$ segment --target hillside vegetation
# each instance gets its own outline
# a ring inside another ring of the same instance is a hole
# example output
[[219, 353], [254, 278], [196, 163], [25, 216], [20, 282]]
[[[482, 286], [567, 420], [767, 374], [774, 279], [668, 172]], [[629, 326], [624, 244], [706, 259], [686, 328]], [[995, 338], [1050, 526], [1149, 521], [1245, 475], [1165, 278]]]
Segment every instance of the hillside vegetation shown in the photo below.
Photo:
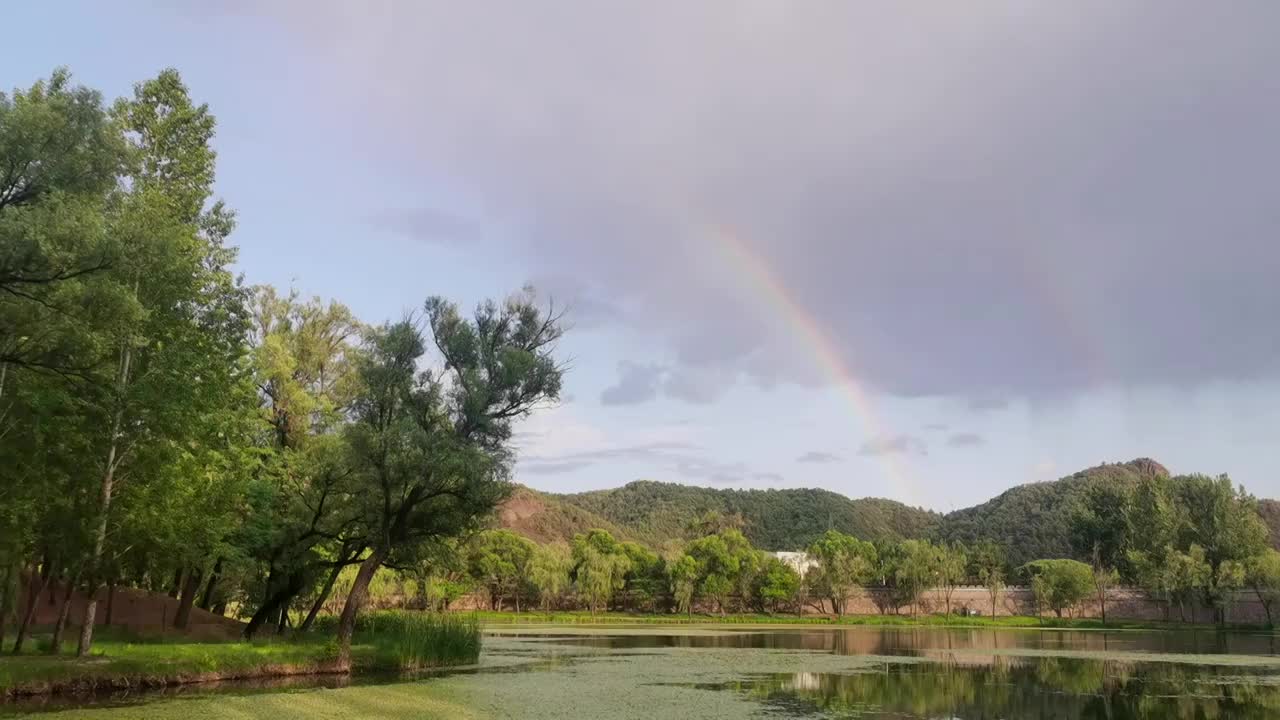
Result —
[[940, 518], [937, 514], [890, 500], [872, 498], [854, 500], [830, 491], [815, 489], [785, 489], [751, 490], [715, 489], [649, 481], [637, 481], [619, 488], [562, 496], [563, 501], [602, 516], [641, 539], [664, 540], [691, 537], [691, 529], [708, 512], [728, 518], [740, 515], [743, 532], [755, 546], [771, 550], [787, 550], [806, 546], [828, 529], [834, 528], [859, 537], [888, 540], [922, 536], [929, 533]]
[[[1010, 563], [1015, 566], [1037, 558], [1073, 557], [1069, 535], [1071, 518], [1087, 487], [1096, 481], [1130, 487], [1146, 476], [1169, 476], [1169, 470], [1154, 460], [1144, 458], [1095, 466], [1054, 481], [1016, 486], [984, 503], [944, 515], [881, 498], [852, 499], [831, 491], [816, 489], [732, 490], [651, 481], [636, 481], [614, 489], [559, 495], [522, 488], [500, 510], [500, 525], [539, 542], [571, 541], [573, 535], [599, 526], [619, 537], [658, 547], [695, 536], [697, 523], [708, 511], [727, 518], [740, 515], [743, 533], [755, 546], [770, 550], [794, 550], [806, 547], [829, 528], [868, 540], [896, 540], [914, 538], [963, 542], [969, 546], [988, 539], [1008, 549]], [[1280, 501], [1259, 500], [1259, 512], [1271, 530], [1271, 545], [1280, 548]]]
[[1074, 557], [1070, 542], [1070, 527], [1073, 514], [1089, 485], [1096, 481], [1120, 487], [1133, 487], [1145, 476], [1169, 477], [1169, 470], [1152, 459], [1142, 458], [1123, 463], [1104, 464], [1080, 471], [1053, 482], [1027, 484], [1014, 487], [984, 503], [949, 513], [940, 527], [939, 539], [973, 544], [981, 540], [991, 540], [1006, 548], [1009, 561], [1014, 567], [1038, 558]]

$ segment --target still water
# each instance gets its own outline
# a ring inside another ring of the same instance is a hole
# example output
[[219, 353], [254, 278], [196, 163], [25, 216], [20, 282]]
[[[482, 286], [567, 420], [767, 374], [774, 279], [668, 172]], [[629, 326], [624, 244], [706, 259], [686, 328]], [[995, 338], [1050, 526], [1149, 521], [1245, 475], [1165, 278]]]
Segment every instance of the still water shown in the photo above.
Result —
[[998, 718], [1280, 718], [1280, 661], [1277, 638], [1268, 634], [966, 630], [906, 628], [612, 627], [515, 627], [491, 629], [480, 666], [412, 679], [366, 678], [341, 688], [251, 686], [198, 687], [157, 695], [81, 699], [69, 705], [9, 709], [66, 718], [153, 718], [192, 717], [280, 718], [762, 718], [975, 719]]

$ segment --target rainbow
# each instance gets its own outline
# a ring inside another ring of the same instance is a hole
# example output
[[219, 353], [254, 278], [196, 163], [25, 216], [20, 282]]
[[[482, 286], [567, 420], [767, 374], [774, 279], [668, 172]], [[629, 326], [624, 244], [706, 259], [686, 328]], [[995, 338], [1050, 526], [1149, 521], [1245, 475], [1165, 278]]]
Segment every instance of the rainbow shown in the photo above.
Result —
[[[869, 436], [875, 439], [892, 437], [876, 410], [868, 394], [846, 362], [840, 351], [821, 326], [795, 297], [760, 256], [730, 229], [722, 225], [710, 227], [709, 233], [720, 252], [772, 305], [786, 324], [812, 352], [819, 369], [831, 379], [849, 403]], [[894, 453], [884, 453], [882, 457], [884, 468], [891, 482], [903, 492], [912, 503], [917, 501], [917, 488], [906, 468]]]

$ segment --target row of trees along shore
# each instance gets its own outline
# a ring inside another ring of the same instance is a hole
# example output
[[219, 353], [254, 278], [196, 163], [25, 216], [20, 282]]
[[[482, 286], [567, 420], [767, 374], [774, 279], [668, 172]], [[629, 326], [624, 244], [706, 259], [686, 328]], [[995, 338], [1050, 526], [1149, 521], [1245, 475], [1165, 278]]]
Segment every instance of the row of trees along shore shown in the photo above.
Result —
[[357, 568], [337, 624], [338, 666], [349, 665], [354, 622], [376, 570], [414, 565], [435, 546], [474, 531], [508, 492], [512, 422], [558, 397], [562, 371], [552, 354], [561, 332], [558, 314], [524, 292], [502, 303], [483, 303], [470, 318], [437, 297], [404, 321], [367, 326], [341, 305], [247, 284], [232, 272], [234, 214], [214, 196], [214, 118], [171, 69], [136, 85], [132, 95], [110, 103], [62, 71], [0, 98], [0, 562], [0, 640], [13, 619], [17, 652], [28, 637], [38, 592], [55, 585], [66, 590], [51, 649], [59, 652], [66, 629], [79, 625], [78, 654], [90, 653], [98, 602], [90, 599], [81, 618], [69, 618], [73, 590], [95, 599], [104, 587], [133, 586], [180, 596], [176, 627], [189, 624], [193, 606], [245, 616], [247, 637], [291, 622], [287, 610], [307, 596], [318, 607], [344, 566]]
[[245, 282], [232, 271], [234, 214], [213, 196], [215, 122], [207, 107], [194, 102], [176, 71], [164, 71], [112, 104], [62, 71], [0, 99], [0, 644], [19, 651], [30, 634], [37, 594], [51, 587], [65, 588], [51, 648], [56, 652], [67, 629], [79, 627], [78, 653], [91, 651], [98, 602], [88, 601], [82, 617], [70, 618], [72, 590], [94, 599], [124, 585], [179, 597], [175, 627], [188, 626], [194, 607], [247, 619], [245, 634], [308, 628], [339, 591], [338, 665], [348, 664], [356, 615], [379, 576], [414, 578], [428, 603], [441, 608], [462, 593], [482, 587], [497, 604], [691, 612], [696, 602], [717, 610], [789, 611], [809, 606], [840, 615], [852, 595], [869, 588], [886, 611], [919, 610], [922, 592], [938, 587], [947, 601], [960, 583], [980, 583], [996, 594], [1006, 581], [1027, 578], [1046, 607], [1060, 613], [1117, 581], [1144, 588], [1170, 612], [1206, 602], [1225, 620], [1232, 591], [1252, 586], [1269, 610], [1280, 589], [1280, 559], [1269, 549], [1252, 500], [1224, 478], [1156, 478], [1131, 487], [1097, 486], [1074, 512], [1078, 557], [1007, 567], [998, 544], [942, 545], [923, 539], [878, 544], [829, 531], [806, 549], [818, 565], [802, 578], [786, 564], [753, 549], [733, 523], [705, 523], [685, 546], [656, 550], [593, 530], [562, 546], [539, 546], [490, 526], [494, 508], [509, 494], [512, 423], [559, 397], [562, 368], [553, 355], [562, 331], [559, 314], [524, 291], [501, 303], [483, 303], [469, 318], [438, 297], [401, 322], [366, 325], [343, 306]]
[[571, 544], [537, 544], [508, 530], [492, 529], [478, 533], [411, 577], [412, 590], [424, 606], [443, 610], [465, 593], [483, 592], [493, 609], [530, 607], [691, 613], [695, 604], [713, 612], [816, 612], [844, 615], [850, 599], [865, 594], [881, 613], [919, 612], [926, 592], [939, 597], [942, 611], [951, 614], [956, 588], [981, 585], [989, 595], [991, 615], [997, 614], [1000, 595], [1010, 583], [1028, 585], [1039, 613], [1076, 614], [1085, 602], [1092, 603], [1106, 621], [1108, 592], [1121, 585], [1143, 590], [1163, 607], [1165, 620], [1188, 620], [1188, 608], [1211, 607], [1218, 622], [1226, 623], [1232, 603], [1241, 591], [1253, 591], [1271, 621], [1271, 611], [1280, 594], [1280, 553], [1266, 546], [1266, 530], [1256, 511], [1256, 502], [1225, 478], [1151, 476], [1131, 488], [1096, 482], [1072, 511], [1073, 541], [1081, 558], [1051, 558], [1009, 568], [1003, 547], [987, 540], [971, 546], [918, 539], [870, 542], [830, 529], [806, 548], [804, 574], [774, 555], [753, 548], [740, 530], [741, 519], [708, 513], [689, 529], [707, 534], [661, 553], [634, 542], [621, 542], [602, 529], [577, 535]]

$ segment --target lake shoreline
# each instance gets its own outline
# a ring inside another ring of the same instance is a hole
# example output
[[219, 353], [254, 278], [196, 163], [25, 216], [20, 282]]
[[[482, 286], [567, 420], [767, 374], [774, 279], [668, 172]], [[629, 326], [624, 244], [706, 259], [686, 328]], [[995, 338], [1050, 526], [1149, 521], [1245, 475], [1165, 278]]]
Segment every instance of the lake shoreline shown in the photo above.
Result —
[[23, 682], [0, 690], [0, 700], [14, 701], [52, 695], [86, 695], [111, 691], [148, 690], [220, 682], [306, 677], [353, 675], [352, 671], [340, 669], [329, 663], [307, 664], [275, 664], [245, 669], [181, 672], [174, 674], [134, 673], [77, 675], [64, 678]]
[[1256, 624], [1228, 624], [1224, 626], [1201, 623], [1135, 621], [1113, 621], [1105, 623], [1096, 618], [1036, 618], [1032, 616], [1001, 616], [997, 618], [936, 615], [908, 616], [861, 615], [831, 616], [807, 615], [803, 616], [756, 614], [698, 615], [687, 616], [656, 613], [611, 612], [605, 613], [524, 611], [519, 613], [499, 611], [477, 611], [473, 613], [483, 625], [549, 624], [554, 625], [616, 625], [631, 624], [685, 626], [712, 625], [851, 627], [886, 628], [909, 627], [968, 629], [1119, 631], [1150, 631], [1181, 632], [1185, 631], [1265, 633], [1273, 632], [1274, 628]]

